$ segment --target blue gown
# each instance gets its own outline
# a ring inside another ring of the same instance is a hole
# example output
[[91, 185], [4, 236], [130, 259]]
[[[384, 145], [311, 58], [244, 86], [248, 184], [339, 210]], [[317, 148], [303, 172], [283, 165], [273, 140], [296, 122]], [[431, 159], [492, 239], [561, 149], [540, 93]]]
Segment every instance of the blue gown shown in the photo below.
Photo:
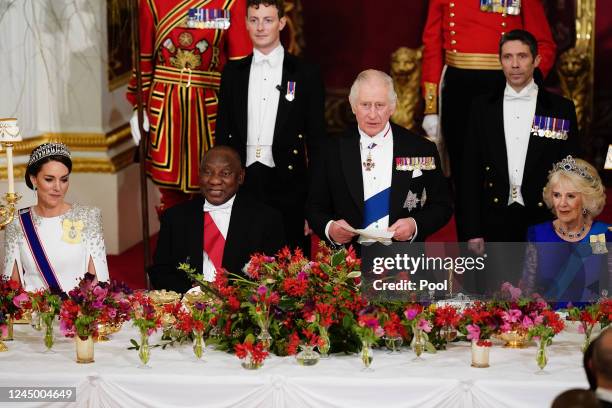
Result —
[[[609, 225], [602, 222], [594, 222], [585, 237], [577, 242], [568, 242], [561, 239], [555, 232], [553, 223], [550, 221], [529, 227], [527, 237], [528, 244], [523, 277], [523, 282], [528, 292], [541, 294], [548, 302], [557, 302], [557, 308], [563, 303], [570, 302], [574, 304], [595, 301], [600, 297], [609, 295], [609, 285], [612, 278], [612, 259], [611, 252], [612, 233], [609, 229]], [[593, 253], [593, 249], [590, 241], [590, 236], [604, 234], [608, 253], [600, 254]]]

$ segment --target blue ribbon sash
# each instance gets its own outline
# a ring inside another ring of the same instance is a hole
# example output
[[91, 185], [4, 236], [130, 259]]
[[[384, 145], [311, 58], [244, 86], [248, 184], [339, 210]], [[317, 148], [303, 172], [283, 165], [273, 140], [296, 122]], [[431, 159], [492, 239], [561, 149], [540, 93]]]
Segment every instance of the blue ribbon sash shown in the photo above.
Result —
[[389, 205], [391, 188], [390, 187], [384, 190], [383, 190], [371, 197], [364, 201], [364, 215], [363, 228], [365, 228], [372, 223], [388, 215], [389, 215]]
[[26, 208], [28, 209], [21, 210], [19, 216], [22, 229], [34, 260], [43, 279], [48, 288], [54, 293], [62, 293], [63, 291], [58, 281], [55, 273], [48, 259], [43, 246], [39, 238], [31, 216], [31, 208]]

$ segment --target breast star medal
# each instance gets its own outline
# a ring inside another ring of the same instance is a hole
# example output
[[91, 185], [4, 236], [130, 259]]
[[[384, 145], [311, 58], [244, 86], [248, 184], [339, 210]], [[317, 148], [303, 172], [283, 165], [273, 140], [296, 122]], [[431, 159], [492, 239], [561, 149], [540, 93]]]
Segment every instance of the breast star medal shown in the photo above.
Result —
[[62, 231], [63, 229], [62, 240], [65, 242], [72, 244], [77, 244], [82, 242], [82, 231], [84, 227], [83, 221], [79, 220], [64, 219], [62, 223]]
[[410, 212], [416, 208], [420, 200], [419, 199], [416, 194], [409, 190], [407, 194], [407, 196], [403, 205], [403, 208], [407, 209], [409, 213]]

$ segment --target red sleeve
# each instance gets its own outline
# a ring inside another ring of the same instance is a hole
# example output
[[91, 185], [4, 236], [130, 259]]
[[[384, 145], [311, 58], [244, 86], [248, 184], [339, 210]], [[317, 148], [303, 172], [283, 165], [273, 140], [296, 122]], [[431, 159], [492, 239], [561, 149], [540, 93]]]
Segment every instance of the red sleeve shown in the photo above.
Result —
[[424, 48], [423, 50], [422, 73], [422, 83], [429, 82], [438, 84], [444, 63], [443, 36], [442, 13], [442, 6], [440, 0], [430, 0], [427, 19], [423, 34], [422, 40]]
[[[139, 4], [140, 46], [140, 68], [142, 76], [143, 94], [142, 101], [145, 107], [149, 97], [149, 90], [151, 86], [153, 76], [154, 60], [155, 27], [154, 16], [154, 0], [140, 0]], [[136, 96], [137, 84], [135, 71], [133, 67], [132, 72], [132, 76], [129, 82], [126, 96], [129, 102], [135, 107], [137, 103], [137, 98]]]
[[250, 38], [246, 29], [246, 0], [235, 0], [230, 13], [230, 26], [228, 34], [228, 58], [232, 60], [239, 59], [245, 57], [251, 53], [253, 48]]
[[556, 56], [556, 45], [553, 39], [550, 27], [543, 7], [540, 0], [523, 0], [521, 12], [523, 17], [524, 29], [530, 32], [536, 37], [538, 45], [538, 50], [541, 60], [539, 67], [545, 77], [546, 77], [554, 65]]

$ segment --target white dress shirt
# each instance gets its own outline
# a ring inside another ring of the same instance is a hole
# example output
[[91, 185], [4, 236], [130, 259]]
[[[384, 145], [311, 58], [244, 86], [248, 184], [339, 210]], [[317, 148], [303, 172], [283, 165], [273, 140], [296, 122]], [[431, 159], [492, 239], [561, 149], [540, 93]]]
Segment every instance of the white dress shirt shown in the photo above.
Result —
[[[375, 195], [386, 189], [391, 187], [392, 174], [393, 168], [393, 138], [391, 128], [388, 122], [384, 129], [379, 133], [372, 137], [359, 129], [360, 139], [360, 149], [362, 168], [362, 175], [364, 195], [364, 202]], [[381, 229], [386, 230], [389, 225], [389, 217], [388, 215], [366, 226], [357, 226], [357, 228], [376, 229]], [[371, 170], [367, 171], [363, 166], [369, 155], [372, 159], [374, 166]]]
[[521, 192], [521, 187], [531, 128], [535, 114], [538, 90], [538, 87], [532, 78], [530, 83], [523, 88], [519, 93], [507, 84], [504, 92], [503, 111], [505, 141], [506, 145], [510, 188], [509, 192], [508, 205], [515, 202], [521, 205], [525, 205]]
[[599, 387], [598, 387], [595, 392], [596, 395], [599, 400], [605, 401], [611, 403], [612, 403], [612, 390]]
[[[389, 122], [384, 129], [379, 133], [371, 137], [358, 128], [360, 136], [360, 154], [362, 170], [362, 176], [364, 195], [364, 201], [387, 188], [391, 187], [394, 161], [393, 158], [393, 135]], [[387, 230], [389, 226], [389, 214], [365, 227], [361, 225], [353, 225], [352, 227], [356, 229], [372, 229]], [[374, 165], [369, 171], [365, 170], [363, 163], [367, 162], [368, 153], [370, 153]], [[329, 235], [329, 229], [333, 220], [330, 220], [326, 225], [325, 234], [329, 241], [332, 241]], [[358, 242], [360, 243], [373, 241], [359, 237]], [[417, 229], [411, 239], [416, 239]]]
[[[223, 204], [219, 205], [210, 204], [206, 199], [202, 210], [209, 213], [213, 221], [219, 230], [225, 240], [227, 237], [228, 230], [231, 217], [231, 213], [234, 201], [236, 196], [234, 195], [233, 197]], [[210, 260], [205, 250], [203, 248], [203, 271], [204, 279], [208, 281], [214, 281], [216, 274], [216, 269], [214, 265]]]
[[[282, 86], [282, 71], [284, 56], [284, 48], [280, 45], [266, 55], [254, 48], [253, 55], [250, 71], [248, 90], [248, 99], [247, 152], [246, 163], [247, 167], [258, 161], [269, 167], [275, 167], [272, 152], [272, 146], [279, 99], [280, 95], [277, 86]], [[257, 157], [257, 150], [258, 146], [260, 150], [260, 158]]]

